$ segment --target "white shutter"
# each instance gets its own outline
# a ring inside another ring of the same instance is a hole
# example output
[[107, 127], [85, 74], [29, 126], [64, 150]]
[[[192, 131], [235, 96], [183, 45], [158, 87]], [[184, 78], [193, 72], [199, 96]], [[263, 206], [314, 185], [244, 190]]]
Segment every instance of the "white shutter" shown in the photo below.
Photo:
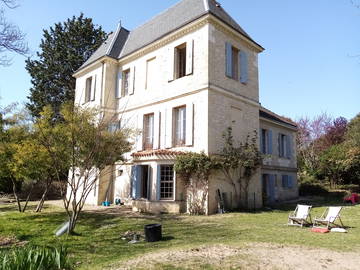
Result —
[[174, 61], [175, 57], [174, 52], [174, 47], [170, 46], [168, 49], [167, 58], [168, 56], [167, 62], [168, 60], [168, 81], [173, 81], [174, 79]]
[[136, 70], [134, 65], [131, 69], [130, 75], [129, 90], [129, 95], [133, 95], [134, 94], [135, 84], [135, 72]]
[[[82, 102], [83, 106], [86, 102], [86, 87], [87, 86], [85, 86], [82, 91], [82, 93], [80, 99], [81, 100], [82, 100], [81, 104]], [[86, 83], [84, 84], [86, 85]]]
[[171, 148], [172, 146], [172, 135], [173, 121], [172, 112], [173, 112], [172, 108], [167, 108], [166, 110], [165, 119], [166, 123], [165, 130], [165, 148]]
[[193, 145], [194, 123], [193, 125], [194, 119], [194, 104], [191, 102], [186, 105], [186, 132], [185, 143], [187, 146], [191, 146]]
[[160, 135], [159, 133], [160, 139], [160, 144], [159, 148], [161, 149], [165, 148], [165, 143], [166, 125], [166, 109], [162, 109], [160, 113]]
[[91, 101], [94, 101], [95, 100], [96, 90], [97, 79], [97, 75], [94, 75], [93, 78], [93, 83], [91, 87]]
[[154, 137], [153, 148], [155, 149], [159, 149], [160, 137], [160, 112], [155, 112], [154, 115]]
[[193, 63], [194, 45], [194, 40], [191, 40], [187, 42], [186, 47], [186, 75], [189, 75], [193, 73]]
[[122, 81], [122, 72], [123, 71], [119, 70], [117, 76], [117, 83], [115, 97], [117, 98], [121, 98]]
[[142, 141], [143, 135], [143, 115], [141, 114], [140, 113], [137, 117], [137, 128], [140, 133], [137, 137], [136, 148], [137, 151], [142, 151], [143, 149], [143, 139]]

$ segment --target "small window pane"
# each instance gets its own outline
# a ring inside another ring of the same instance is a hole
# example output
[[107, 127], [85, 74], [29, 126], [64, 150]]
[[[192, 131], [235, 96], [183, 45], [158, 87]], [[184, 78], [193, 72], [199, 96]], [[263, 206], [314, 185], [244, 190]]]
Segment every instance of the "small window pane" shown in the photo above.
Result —
[[160, 168], [160, 198], [163, 199], [173, 199], [174, 195], [174, 176], [173, 165], [161, 165]]

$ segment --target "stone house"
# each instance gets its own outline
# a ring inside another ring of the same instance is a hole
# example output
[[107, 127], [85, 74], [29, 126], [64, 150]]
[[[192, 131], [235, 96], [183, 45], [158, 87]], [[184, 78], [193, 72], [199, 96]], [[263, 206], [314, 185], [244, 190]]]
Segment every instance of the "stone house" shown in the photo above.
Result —
[[[116, 198], [133, 206], [134, 210], [154, 212], [186, 212], [186, 189], [173, 170], [174, 161], [179, 152], [190, 151], [212, 154], [217, 153], [223, 146], [222, 133], [232, 125], [234, 138], [240, 141], [255, 130], [260, 132], [259, 147], [265, 155], [263, 167], [254, 175], [249, 191], [249, 206], [256, 208], [278, 201], [298, 197], [296, 173], [295, 137], [296, 125], [290, 121], [281, 117], [262, 107], [259, 101], [258, 56], [264, 49], [249, 36], [228, 14], [215, 0], [183, 0], [130, 32], [120, 25], [74, 75], [76, 79], [75, 103], [84, 106], [99, 107], [104, 115], [118, 115], [114, 124], [141, 130], [141, 134], [136, 138], [133, 151], [127, 155], [128, 160], [127, 164], [116, 164], [111, 168], [112, 173], [101, 175], [93, 192], [88, 197], [88, 204], [101, 204], [105, 199], [114, 202]], [[229, 204], [233, 203], [232, 187], [224, 181], [223, 176], [216, 173], [210, 177], [209, 195], [207, 201], [207, 213], [215, 213], [218, 208], [217, 190], [226, 195]]]

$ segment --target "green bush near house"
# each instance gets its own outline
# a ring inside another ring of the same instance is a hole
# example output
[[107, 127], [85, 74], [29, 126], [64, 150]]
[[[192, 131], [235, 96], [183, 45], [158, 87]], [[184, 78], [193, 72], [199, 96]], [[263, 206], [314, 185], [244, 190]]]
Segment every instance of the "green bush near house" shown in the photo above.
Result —
[[68, 260], [68, 254], [66, 249], [62, 247], [58, 248], [50, 247], [43, 247], [27, 246], [25, 247], [19, 247], [6, 251], [0, 251], [0, 269], [5, 270], [68, 270], [72, 269]]

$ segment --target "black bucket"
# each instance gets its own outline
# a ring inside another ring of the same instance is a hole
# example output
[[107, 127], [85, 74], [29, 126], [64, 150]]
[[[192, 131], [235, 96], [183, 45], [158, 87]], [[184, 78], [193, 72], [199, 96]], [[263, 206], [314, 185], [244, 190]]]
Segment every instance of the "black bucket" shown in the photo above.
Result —
[[145, 238], [147, 242], [153, 242], [160, 241], [162, 238], [162, 228], [161, 224], [147, 224], [149, 225], [145, 225], [144, 229], [145, 233]]

